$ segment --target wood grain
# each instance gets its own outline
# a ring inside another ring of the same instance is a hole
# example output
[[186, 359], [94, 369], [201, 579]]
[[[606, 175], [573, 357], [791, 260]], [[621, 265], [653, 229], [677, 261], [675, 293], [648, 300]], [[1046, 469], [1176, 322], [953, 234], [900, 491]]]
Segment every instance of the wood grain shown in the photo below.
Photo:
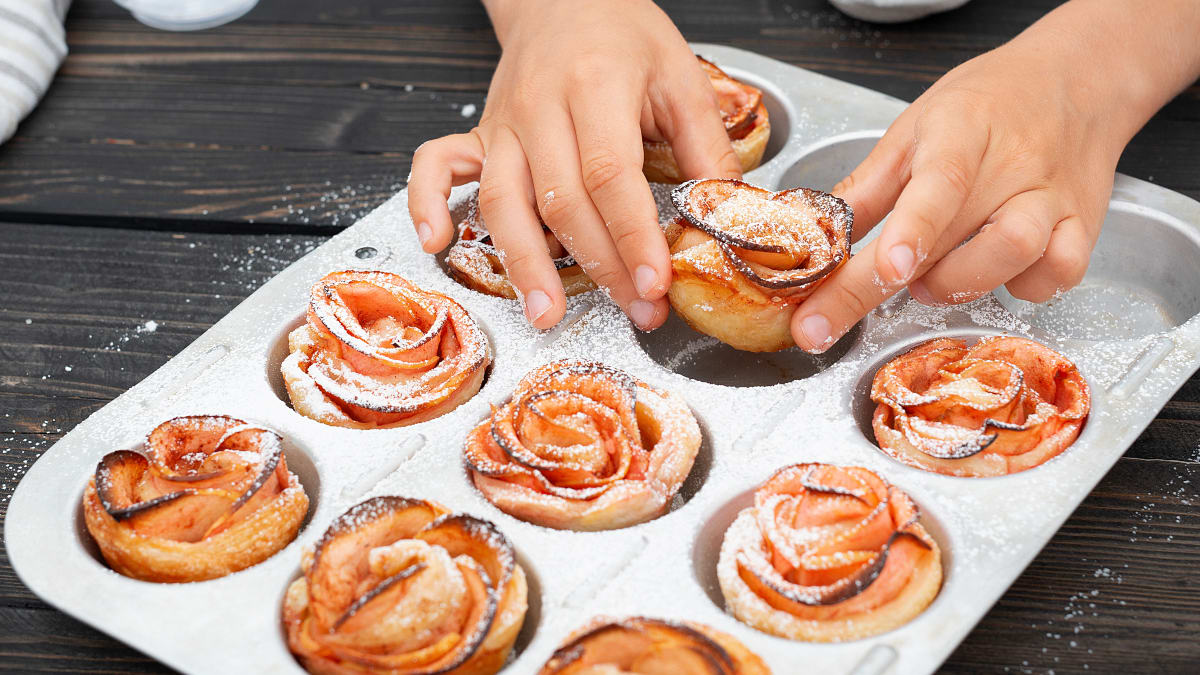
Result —
[[[96, 409], [159, 367], [270, 277], [324, 239], [307, 236], [146, 232], [120, 229], [7, 224], [0, 227], [5, 244], [0, 259], [0, 406], [5, 412], [0, 433], [0, 509], [4, 509], [17, 480], [43, 450]], [[1200, 434], [1200, 375], [1186, 385], [945, 665], [946, 672], [977, 672], [1003, 669], [1063, 672], [1089, 665], [1089, 671], [1184, 672], [1200, 655], [1193, 637], [1200, 628], [1200, 598], [1194, 561], [1200, 557], [1200, 469], [1196, 439]], [[0, 551], [0, 664], [18, 670], [159, 671], [155, 662], [50, 609], [20, 583]], [[1143, 659], [1147, 647], [1154, 654], [1151, 663]]]
[[[204, 230], [289, 231], [344, 227], [404, 184], [414, 147], [429, 138], [469, 129], [482, 111], [487, 84], [499, 53], [482, 8], [474, 1], [382, 3], [361, 0], [339, 3], [335, 10], [320, 2], [264, 2], [244, 19], [212, 31], [168, 34], [141, 26], [108, 0], [83, 0], [74, 7], [68, 23], [71, 53], [48, 96], [9, 144], [0, 147], [0, 220]], [[848, 19], [821, 0], [735, 3], [724, 0], [676, 0], [661, 3], [689, 39], [734, 45], [912, 100], [951, 66], [1003, 43], [1056, 4], [1053, 0], [971, 4], [958, 11], [911, 24], [874, 26]], [[1200, 138], [1193, 132], [1200, 113], [1200, 88], [1192, 88], [1151, 122], [1129, 148], [1120, 169], [1200, 198]], [[470, 117], [459, 114], [467, 103], [477, 107]]]
[[[43, 104], [0, 151], [0, 487], [0, 519], [17, 482], [31, 463], [66, 431], [166, 362], [272, 275], [403, 187], [414, 147], [430, 137], [468, 129], [477, 119], [499, 50], [478, 1], [266, 0], [242, 20], [219, 29], [181, 35], [141, 27], [111, 0], [76, 0], [67, 25], [72, 53]], [[1192, 672], [1200, 659], [1200, 577], [1194, 569], [1200, 550], [1200, 378], [1195, 376], [1179, 392], [945, 665], [945, 672]], [[873, 26], [847, 19], [821, 0], [673, 0], [660, 3], [690, 40], [731, 44], [911, 100], [953, 65], [1002, 43], [1056, 4], [1055, 0], [977, 1], [948, 14], [900, 26]], [[0, 669], [21, 672], [169, 672], [162, 665], [45, 605], [20, 584], [0, 547]], [[1120, 169], [1200, 199], [1200, 88], [1192, 87], [1159, 114], [1128, 148]], [[478, 107], [473, 117], [460, 114], [466, 103]]]

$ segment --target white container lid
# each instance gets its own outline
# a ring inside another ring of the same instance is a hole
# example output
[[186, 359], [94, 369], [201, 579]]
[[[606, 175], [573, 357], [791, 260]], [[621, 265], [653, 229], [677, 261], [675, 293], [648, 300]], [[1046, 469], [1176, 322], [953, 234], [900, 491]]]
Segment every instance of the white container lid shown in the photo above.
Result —
[[113, 0], [118, 4], [130, 10], [134, 18], [146, 25], [163, 30], [180, 31], [200, 30], [219, 26], [237, 19], [249, 11], [257, 4], [258, 0]]

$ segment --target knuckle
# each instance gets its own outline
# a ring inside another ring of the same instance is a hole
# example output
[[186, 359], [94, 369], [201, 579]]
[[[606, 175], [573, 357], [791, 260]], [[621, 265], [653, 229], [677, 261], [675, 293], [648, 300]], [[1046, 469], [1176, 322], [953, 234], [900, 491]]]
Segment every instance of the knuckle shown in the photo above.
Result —
[[1081, 282], [1088, 268], [1088, 257], [1087, 252], [1064, 246], [1058, 246], [1047, 249], [1044, 256], [1052, 278], [1056, 285], [1058, 290], [1066, 290], [1072, 288]]
[[837, 292], [839, 307], [853, 314], [853, 318], [847, 322], [847, 326], [852, 325], [871, 311], [877, 304], [876, 299], [873, 295], [863, 289], [853, 286], [841, 286]]
[[972, 186], [971, 173], [967, 168], [963, 159], [950, 155], [945, 155], [934, 160], [933, 168], [950, 189], [963, 196], [969, 195]]
[[511, 276], [515, 274], [520, 274], [531, 267], [535, 262], [534, 254], [530, 251], [520, 250], [514, 252], [501, 250], [501, 258], [505, 269]]
[[413, 153], [413, 164], [421, 163], [430, 158], [430, 155], [434, 154], [434, 150], [437, 140], [430, 140], [420, 144]]
[[616, 155], [609, 151], [602, 151], [588, 157], [583, 164], [583, 177], [585, 187], [592, 193], [600, 192], [613, 185], [625, 171], [624, 165]]
[[1015, 212], [989, 226], [997, 238], [997, 244], [1010, 258], [1031, 263], [1041, 257], [1045, 248], [1045, 226], [1037, 221], [1033, 216], [1023, 212]]
[[717, 166], [724, 167], [728, 169], [735, 169], [740, 172], [742, 168], [741, 160], [740, 159], [729, 142], [727, 137], [723, 136], [716, 136], [713, 143], [717, 146], [714, 150], [714, 156], [717, 157]]
[[570, 222], [574, 214], [578, 211], [579, 201], [572, 193], [562, 188], [547, 189], [544, 194], [554, 196], [542, 200], [538, 208], [538, 212], [545, 223], [560, 227]]
[[485, 220], [488, 220], [487, 215], [495, 211], [504, 201], [506, 197], [506, 190], [502, 185], [494, 181], [485, 181], [480, 184], [477, 195], [480, 209]]
[[604, 288], [611, 289], [616, 289], [626, 276], [625, 270], [609, 265], [601, 265], [588, 272], [589, 276], [599, 285]]
[[1039, 179], [1044, 178], [1047, 172], [1046, 165], [1048, 158], [1044, 148], [1049, 147], [1055, 147], [1053, 143], [1037, 142], [1025, 136], [1019, 136], [1010, 140], [1006, 139], [1003, 157], [1004, 166], [1007, 171], [1020, 172], [1024, 175]]
[[598, 82], [606, 81], [613, 68], [612, 60], [600, 54], [584, 54], [576, 59], [569, 69], [571, 79], [575, 84], [595, 87]]
[[1040, 303], [1045, 302], [1051, 299], [1057, 291], [1053, 284], [1021, 282], [1014, 281], [1005, 285], [1010, 294], [1019, 299], [1034, 303]]
[[612, 234], [614, 243], [618, 251], [633, 250], [641, 250], [646, 248], [643, 238], [641, 229], [631, 224], [617, 226], [617, 225], [610, 226], [610, 233]]

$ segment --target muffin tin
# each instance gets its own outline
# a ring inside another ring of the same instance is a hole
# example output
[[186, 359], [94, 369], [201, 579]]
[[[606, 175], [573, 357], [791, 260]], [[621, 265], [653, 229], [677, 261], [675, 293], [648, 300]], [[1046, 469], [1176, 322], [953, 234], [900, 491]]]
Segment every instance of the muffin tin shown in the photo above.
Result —
[[[63, 611], [184, 672], [300, 672], [285, 644], [279, 616], [285, 587], [298, 575], [302, 547], [312, 544], [333, 518], [366, 497], [385, 493], [425, 498], [492, 521], [511, 539], [529, 576], [530, 609], [508, 673], [534, 673], [568, 633], [598, 613], [698, 620], [736, 636], [780, 673], [924, 673], [936, 670], [1200, 363], [1200, 203], [1148, 183], [1118, 175], [1106, 224], [1082, 286], [1045, 305], [1028, 305], [1003, 293], [957, 308], [926, 308], [899, 296], [871, 313], [832, 354], [816, 359], [793, 350], [769, 355], [742, 354], [692, 331], [676, 318], [650, 335], [636, 332], [618, 310], [597, 291], [569, 299], [566, 320], [548, 333], [530, 329], [514, 302], [470, 292], [446, 276], [437, 258], [419, 253], [403, 192], [272, 279], [161, 369], [81, 423], [41, 457], [22, 480], [9, 504], [5, 539], [15, 571], [34, 592]], [[762, 634], [725, 613], [715, 573], [723, 532], [762, 481], [777, 468], [804, 460], [867, 466], [908, 492], [923, 510], [923, 522], [943, 547], [945, 579], [940, 594], [922, 615], [899, 629], [868, 639], [835, 644], [799, 643]], [[666, 515], [636, 527], [592, 533], [554, 531], [513, 519], [480, 497], [462, 467], [460, 449], [466, 433], [536, 364], [571, 357], [599, 360], [684, 396], [701, 424], [705, 441], [691, 475]], [[100, 456], [113, 449], [135, 446], [154, 425], [177, 414], [226, 413], [268, 426], [284, 435], [289, 466], [299, 475], [312, 501], [309, 520], [292, 545], [255, 567], [212, 581], [175, 585], [138, 582], [108, 570], [83, 527], [79, 497]], [[288, 408], [279, 371], [288, 331], [301, 323], [309, 287], [327, 272], [349, 268], [386, 270], [458, 299], [489, 334], [495, 361], [481, 393], [448, 415], [407, 428], [368, 431], [334, 428], [305, 418]], [[1026, 335], [1073, 358], [1092, 387], [1093, 411], [1077, 442], [1062, 455], [1031, 471], [999, 478], [969, 479], [930, 474], [898, 463], [874, 447], [867, 390], [874, 371], [902, 350], [934, 336], [980, 336], [999, 333]], [[864, 157], [904, 102], [728, 46], [694, 45], [732, 75], [762, 87], [774, 128], [765, 163], [747, 180], [774, 189], [799, 185], [828, 189]], [[452, 211], [461, 219], [472, 185], [453, 192]]]

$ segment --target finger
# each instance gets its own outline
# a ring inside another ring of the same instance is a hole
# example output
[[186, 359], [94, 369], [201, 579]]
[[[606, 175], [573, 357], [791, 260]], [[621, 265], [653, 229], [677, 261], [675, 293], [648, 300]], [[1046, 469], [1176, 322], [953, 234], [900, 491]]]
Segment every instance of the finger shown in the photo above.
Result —
[[875, 267], [876, 248], [879, 242], [875, 240], [867, 244], [861, 252], [853, 257], [840, 269], [820, 286], [798, 307], [791, 320], [792, 337], [803, 350], [815, 353], [823, 353], [869, 312], [899, 289], [878, 284]]
[[858, 241], [880, 222], [891, 211], [908, 179], [908, 160], [913, 143], [912, 124], [903, 117], [895, 122], [879, 140], [865, 159], [846, 177], [833, 187], [831, 193], [842, 198], [851, 206], [854, 214], [853, 240]]
[[651, 301], [640, 298], [629, 273], [602, 219], [592, 202], [583, 184], [577, 140], [571, 120], [564, 109], [560, 114], [540, 113], [536, 124], [537, 134], [520, 138], [531, 167], [534, 189], [540, 200], [539, 209], [546, 224], [582, 268], [630, 317], [641, 328], [652, 331], [666, 319], [666, 302], [660, 299]]
[[409, 210], [422, 247], [428, 254], [440, 251], [450, 243], [454, 229], [447, 203], [452, 187], [479, 179], [483, 165], [484, 151], [478, 135], [469, 133], [445, 136], [422, 144], [414, 153], [408, 187]]
[[987, 132], [980, 132], [981, 127], [971, 123], [965, 114], [931, 113], [918, 124], [911, 166], [911, 178], [896, 201], [894, 209], [879, 237], [875, 263], [880, 278], [885, 285], [898, 287], [906, 284], [922, 272], [927, 258], [967, 201], [978, 172], [987, 143]]
[[1007, 201], [975, 237], [947, 254], [919, 279], [908, 287], [913, 298], [924, 304], [956, 304], [975, 300], [1019, 275], [1041, 258], [1050, 240], [1052, 231], [1059, 218], [1059, 211], [1055, 198], [1043, 189], [1019, 193]]
[[683, 179], [706, 178], [741, 178], [742, 170], [740, 160], [734, 151], [724, 125], [716, 93], [707, 75], [693, 56], [688, 53], [689, 64], [674, 79], [680, 85], [665, 94], [665, 108], [666, 124], [660, 126], [670, 145]]
[[1033, 265], [1007, 283], [1006, 287], [1014, 297], [1034, 302], [1044, 302], [1078, 285], [1086, 273], [1091, 252], [1099, 235], [1099, 228], [1088, 228], [1080, 216], [1072, 215], [1062, 220], [1055, 225], [1044, 253]]
[[537, 328], [546, 329], [556, 324], [565, 313], [565, 297], [560, 278], [556, 271], [542, 234], [542, 228], [531, 203], [532, 189], [528, 165], [517, 140], [506, 128], [499, 128], [490, 140], [487, 160], [480, 179], [479, 204], [480, 214], [502, 259], [510, 280], [523, 304], [527, 319]]
[[629, 87], [598, 87], [580, 92], [570, 100], [569, 107], [578, 144], [583, 183], [633, 281], [636, 293], [643, 299], [654, 300], [664, 296], [671, 281], [671, 270], [667, 243], [658, 222], [657, 207], [641, 168], [643, 159], [642, 143], [638, 115], [639, 102]]

